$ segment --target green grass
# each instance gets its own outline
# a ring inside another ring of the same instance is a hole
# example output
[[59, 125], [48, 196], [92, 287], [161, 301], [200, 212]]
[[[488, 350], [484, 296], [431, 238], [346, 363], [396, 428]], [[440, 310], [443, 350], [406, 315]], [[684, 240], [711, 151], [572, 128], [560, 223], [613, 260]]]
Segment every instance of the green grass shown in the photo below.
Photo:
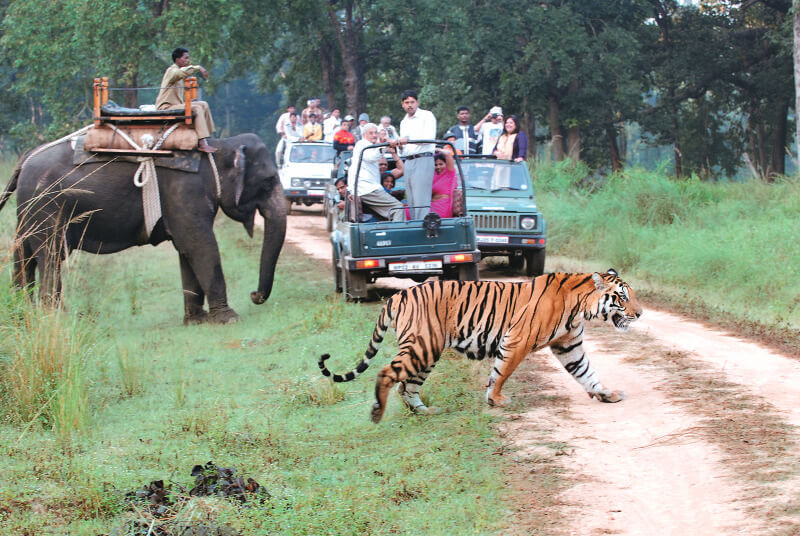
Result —
[[[462, 360], [443, 358], [422, 393], [448, 412], [432, 419], [409, 416], [394, 394], [381, 424], [369, 422], [375, 375], [396, 346], [390, 336], [373, 368], [356, 382], [334, 386], [320, 376], [316, 360], [321, 353], [331, 352], [330, 367], [346, 371], [363, 356], [380, 304], [345, 304], [332, 296], [329, 268], [286, 248], [281, 257], [274, 293], [265, 305], [252, 305], [248, 293], [256, 287], [260, 240], [249, 240], [239, 225], [221, 217], [216, 224], [231, 305], [243, 318], [237, 325], [181, 326], [183, 309], [177, 256], [171, 246], [136, 248], [112, 256], [72, 255], [65, 274], [64, 319], [80, 319], [95, 336], [83, 344], [85, 364], [79, 379], [86, 388], [86, 424], [61, 441], [52, 423], [34, 420], [32, 425], [7, 417], [0, 425], [0, 533], [94, 535], [126, 528], [130, 512], [124, 495], [159, 479], [190, 489], [192, 466], [212, 461], [219, 467], [235, 467], [239, 476], [252, 477], [273, 496], [264, 506], [238, 506], [224, 501], [212, 517], [246, 534], [492, 534], [502, 529], [511, 502], [503, 484], [504, 457], [492, 456], [499, 444], [483, 400], [484, 374]], [[9, 207], [0, 214], [3, 240], [9, 241]], [[9, 281], [7, 262], [0, 277]], [[0, 294], [9, 292], [3, 283]]]
[[738, 183], [711, 183], [694, 180], [673, 180], [658, 172], [629, 170], [602, 181], [586, 180], [586, 169], [563, 163], [535, 168], [537, 196], [548, 224], [548, 254], [582, 259], [595, 269], [615, 268], [635, 286], [672, 297], [672, 301], [691, 300], [718, 314], [765, 325], [800, 329], [800, 251], [796, 239], [800, 233], [800, 179], [787, 177], [774, 185], [753, 181]]

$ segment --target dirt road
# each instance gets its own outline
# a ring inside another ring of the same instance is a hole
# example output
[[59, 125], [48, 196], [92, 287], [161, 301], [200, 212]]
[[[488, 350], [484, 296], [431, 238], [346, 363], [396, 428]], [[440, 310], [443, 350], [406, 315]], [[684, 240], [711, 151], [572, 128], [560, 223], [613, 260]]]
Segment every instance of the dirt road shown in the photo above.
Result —
[[[627, 399], [617, 404], [603, 404], [591, 399], [547, 351], [532, 355], [508, 383], [517, 385], [516, 402], [503, 412], [513, 415], [499, 431], [509, 447], [498, 455], [512, 456], [518, 469], [507, 475], [508, 485], [515, 490], [519, 506], [505, 534], [641, 535], [800, 534], [800, 361], [665, 312], [646, 308], [644, 314], [629, 333], [620, 334], [601, 324], [588, 325], [584, 344], [596, 370], [608, 388], [626, 390]], [[290, 216], [286, 240], [318, 259], [330, 259], [330, 246], [320, 211], [314, 207]], [[491, 267], [481, 271], [481, 279], [510, 279]], [[380, 285], [398, 288], [413, 284], [401, 279], [386, 279]]]

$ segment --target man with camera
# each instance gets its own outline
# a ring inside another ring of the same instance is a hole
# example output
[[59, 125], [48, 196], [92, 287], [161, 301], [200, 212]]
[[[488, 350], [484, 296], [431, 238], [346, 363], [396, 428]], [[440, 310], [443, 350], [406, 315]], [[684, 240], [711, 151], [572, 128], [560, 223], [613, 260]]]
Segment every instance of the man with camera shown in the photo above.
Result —
[[479, 141], [482, 145], [481, 153], [484, 155], [492, 155], [498, 140], [503, 132], [503, 114], [501, 106], [493, 106], [490, 110], [475, 127], [475, 130], [478, 134]]

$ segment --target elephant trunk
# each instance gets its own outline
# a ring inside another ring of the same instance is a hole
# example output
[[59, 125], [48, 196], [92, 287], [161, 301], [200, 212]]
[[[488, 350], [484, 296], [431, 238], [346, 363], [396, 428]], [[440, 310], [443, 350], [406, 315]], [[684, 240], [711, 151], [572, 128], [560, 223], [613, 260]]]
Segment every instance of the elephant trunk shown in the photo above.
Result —
[[[256, 304], [263, 304], [268, 298], [272, 289], [275, 269], [284, 240], [286, 231], [286, 213], [282, 190], [278, 189], [278, 196], [272, 195], [267, 207], [259, 209], [264, 221], [264, 235], [260, 263], [260, 269], [258, 289], [251, 293], [251, 301]], [[276, 201], [276, 197], [281, 198]]]

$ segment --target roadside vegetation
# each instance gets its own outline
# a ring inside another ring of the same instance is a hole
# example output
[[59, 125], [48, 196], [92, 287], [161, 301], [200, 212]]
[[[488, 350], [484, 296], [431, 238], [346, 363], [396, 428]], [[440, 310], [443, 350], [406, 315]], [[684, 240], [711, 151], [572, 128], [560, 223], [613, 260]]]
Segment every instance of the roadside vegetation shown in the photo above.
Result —
[[800, 329], [800, 251], [796, 239], [800, 234], [800, 182], [797, 177], [783, 177], [770, 184], [757, 180], [734, 182], [707, 182], [694, 178], [676, 180], [657, 170], [630, 169], [610, 176], [594, 176], [581, 164], [562, 163], [533, 165], [537, 198], [548, 224], [548, 255], [589, 261], [595, 269], [614, 267], [649, 298], [710, 320], [749, 328], [751, 332], [797, 342]]
[[[428, 398], [447, 411], [431, 422], [408, 415], [394, 395], [380, 427], [369, 421], [376, 370], [387, 362], [394, 345], [390, 336], [370, 373], [349, 385], [335, 386], [320, 375], [316, 360], [323, 351], [333, 354], [329, 366], [346, 371], [362, 357], [380, 304], [346, 304], [332, 295], [329, 268], [286, 247], [282, 255], [272, 298], [262, 307], [251, 304], [248, 295], [256, 283], [260, 241], [247, 239], [240, 227], [223, 220], [216, 225], [233, 306], [243, 317], [236, 325], [183, 327], [180, 276], [173, 246], [135, 248], [112, 256], [71, 255], [65, 275], [65, 309], [55, 311], [33, 306], [9, 288], [10, 270], [8, 255], [14, 222], [14, 204], [0, 213], [2, 339], [0, 359], [0, 533], [25, 535], [182, 534], [183, 528], [194, 525], [197, 534], [495, 534], [512, 506], [504, 485], [505, 457], [493, 455], [501, 446], [492, 424], [498, 418], [485, 410], [482, 389], [487, 371], [445, 355], [426, 389]], [[220, 486], [207, 485], [213, 496], [188, 498], [198, 481], [191, 470], [211, 463], [257, 483], [261, 491], [244, 502], [218, 497]], [[157, 481], [162, 481], [168, 500], [160, 502]]]

